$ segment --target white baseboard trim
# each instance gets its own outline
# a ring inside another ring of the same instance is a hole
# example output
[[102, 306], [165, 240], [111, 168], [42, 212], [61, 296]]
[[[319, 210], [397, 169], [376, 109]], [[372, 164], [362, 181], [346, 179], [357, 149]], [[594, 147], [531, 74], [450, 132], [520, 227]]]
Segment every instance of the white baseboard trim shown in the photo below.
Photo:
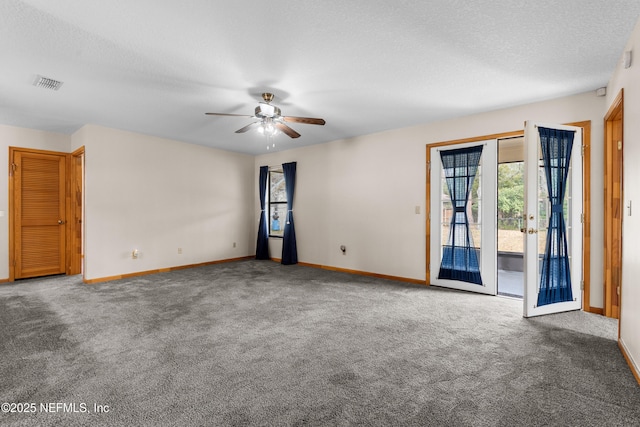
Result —
[[618, 345], [622, 353], [638, 383], [640, 384], [640, 367], [633, 357], [628, 348], [621, 337], [618, 340]]

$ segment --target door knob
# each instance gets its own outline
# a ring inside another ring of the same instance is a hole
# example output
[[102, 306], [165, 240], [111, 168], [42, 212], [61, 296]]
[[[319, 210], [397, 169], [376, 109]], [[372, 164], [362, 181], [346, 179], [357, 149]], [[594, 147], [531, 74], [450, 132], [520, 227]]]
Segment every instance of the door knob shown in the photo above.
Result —
[[65, 224], [65, 221], [60, 219], [59, 221], [58, 219], [58, 224], [62, 225]]
[[520, 228], [520, 232], [522, 233], [526, 233], [527, 229], [526, 231], [526, 228]]
[[530, 228], [528, 231], [529, 234], [534, 234], [538, 232], [538, 230], [536, 229]]

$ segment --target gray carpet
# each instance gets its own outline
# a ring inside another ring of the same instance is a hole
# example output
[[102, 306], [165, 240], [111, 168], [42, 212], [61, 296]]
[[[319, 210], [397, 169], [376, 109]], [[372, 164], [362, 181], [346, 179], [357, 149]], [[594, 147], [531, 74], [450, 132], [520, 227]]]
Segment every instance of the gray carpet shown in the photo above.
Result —
[[[243, 261], [86, 286], [76, 277], [53, 277], [0, 286], [0, 402], [36, 403], [35, 413], [0, 413], [0, 425], [17, 425], [177, 425], [255, 425], [506, 426], [640, 426], [640, 389], [616, 345], [614, 320], [579, 312], [529, 320], [521, 318], [522, 301], [445, 290], [264, 261]], [[94, 404], [108, 406], [109, 412], [94, 413]]]

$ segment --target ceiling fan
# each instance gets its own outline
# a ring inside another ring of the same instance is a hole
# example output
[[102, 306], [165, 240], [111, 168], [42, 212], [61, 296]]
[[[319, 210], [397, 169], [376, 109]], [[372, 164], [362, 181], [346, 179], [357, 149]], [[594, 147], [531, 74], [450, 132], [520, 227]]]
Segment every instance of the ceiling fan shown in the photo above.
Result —
[[262, 93], [262, 98], [265, 102], [259, 102], [259, 104], [255, 109], [255, 113], [253, 116], [249, 115], [222, 113], [204, 113], [208, 115], [246, 117], [259, 120], [239, 129], [234, 133], [244, 133], [251, 129], [256, 129], [263, 133], [273, 135], [278, 130], [292, 138], [297, 138], [301, 136], [300, 134], [286, 124], [284, 122], [320, 125], [325, 125], [325, 120], [320, 118], [314, 118], [287, 116], [282, 116], [280, 108], [270, 103], [274, 98], [274, 94], [270, 93]]

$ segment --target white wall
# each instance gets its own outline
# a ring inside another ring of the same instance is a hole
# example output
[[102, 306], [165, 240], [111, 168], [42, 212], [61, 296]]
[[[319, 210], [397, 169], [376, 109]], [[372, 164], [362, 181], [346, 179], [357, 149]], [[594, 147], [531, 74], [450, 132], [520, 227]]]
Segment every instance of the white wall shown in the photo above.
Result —
[[[253, 226], [254, 157], [180, 142], [92, 125], [87, 125], [72, 136], [72, 148], [85, 147], [85, 279], [103, 278], [123, 274], [246, 256], [255, 253], [255, 236]], [[139, 252], [139, 259], [132, 259], [131, 253], [136, 248]], [[182, 254], [178, 254], [178, 248], [182, 248]]]
[[8, 146], [64, 152], [69, 152], [70, 146], [70, 136], [62, 134], [35, 130], [4, 125], [0, 125], [0, 167], [3, 172], [0, 175], [0, 187], [4, 196], [0, 200], [0, 279], [8, 279], [9, 275], [9, 251], [8, 232], [9, 228], [8, 205], [8, 155], [9, 153]]
[[[521, 130], [526, 119], [549, 123], [563, 123], [591, 120], [592, 130], [592, 207], [591, 307], [603, 307], [602, 280], [603, 190], [603, 118], [605, 111], [605, 98], [589, 93], [409, 128], [401, 129], [318, 145], [257, 156], [254, 171], [257, 184], [259, 165], [275, 165], [289, 161], [297, 161], [297, 177], [294, 210], [299, 261], [419, 280], [425, 280], [426, 262], [425, 202], [426, 196], [426, 145], [430, 143]], [[271, 256], [279, 258], [281, 254], [281, 240], [271, 238], [270, 242]], [[255, 225], [259, 217], [257, 186], [255, 192]], [[339, 245], [347, 246], [346, 256], [341, 254]], [[420, 206], [420, 214], [415, 214], [415, 206]]]
[[609, 84], [607, 92], [607, 107], [609, 107], [621, 89], [624, 89], [624, 109], [623, 194], [625, 207], [632, 201], [634, 209], [632, 211], [633, 216], [629, 216], [629, 210], [625, 208], [623, 219], [622, 270], [620, 329], [620, 340], [635, 365], [636, 372], [640, 373], [640, 287], [637, 282], [640, 275], [640, 254], [636, 248], [640, 239], [640, 185], [640, 169], [637, 165], [640, 154], [640, 99], [640, 20], [624, 50], [633, 50], [633, 63], [629, 69], [625, 69], [620, 61]]

